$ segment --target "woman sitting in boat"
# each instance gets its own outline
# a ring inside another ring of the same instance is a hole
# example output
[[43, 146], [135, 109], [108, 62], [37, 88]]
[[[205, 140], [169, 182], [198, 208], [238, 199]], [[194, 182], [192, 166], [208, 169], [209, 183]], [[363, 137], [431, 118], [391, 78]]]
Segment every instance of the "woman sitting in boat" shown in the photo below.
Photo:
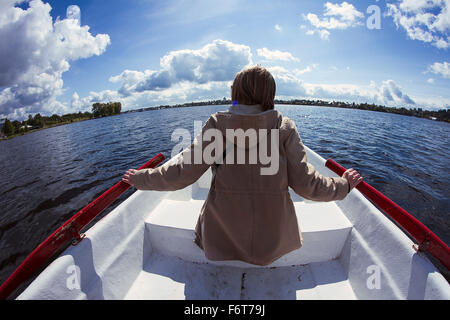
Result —
[[[305, 149], [294, 122], [274, 109], [276, 86], [273, 76], [264, 68], [257, 66], [242, 71], [236, 75], [232, 87], [232, 98], [233, 104], [228, 111], [216, 113], [210, 116], [199, 135], [190, 147], [185, 150], [176, 161], [169, 162], [158, 168], [138, 171], [131, 169], [125, 173], [122, 180], [141, 190], [173, 191], [184, 188], [194, 183], [211, 167], [214, 172], [208, 196], [201, 210], [195, 230], [195, 242], [204, 252], [207, 258], [215, 261], [238, 260], [257, 265], [268, 265], [284, 255], [302, 246], [302, 235], [299, 229], [293, 202], [288, 191], [289, 187], [299, 195], [309, 200], [320, 201], [342, 200], [362, 179], [354, 169], [348, 169], [342, 177], [325, 177], [317, 172], [307, 161]], [[213, 161], [204, 156], [214, 150]], [[255, 155], [260, 158], [251, 159]]]

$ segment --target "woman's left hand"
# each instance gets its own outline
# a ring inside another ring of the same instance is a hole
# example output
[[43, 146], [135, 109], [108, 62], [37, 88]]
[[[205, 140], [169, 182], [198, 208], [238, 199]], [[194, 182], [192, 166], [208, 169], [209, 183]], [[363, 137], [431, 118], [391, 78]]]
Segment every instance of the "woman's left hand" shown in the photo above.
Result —
[[138, 171], [134, 169], [130, 169], [126, 171], [126, 172], [123, 176], [122, 181], [132, 186], [133, 186], [132, 179], [132, 178], [137, 172]]
[[357, 171], [352, 168], [351, 168], [344, 172], [344, 173], [342, 176], [342, 177], [347, 179], [348, 182], [350, 187], [350, 191], [363, 181], [363, 179]]

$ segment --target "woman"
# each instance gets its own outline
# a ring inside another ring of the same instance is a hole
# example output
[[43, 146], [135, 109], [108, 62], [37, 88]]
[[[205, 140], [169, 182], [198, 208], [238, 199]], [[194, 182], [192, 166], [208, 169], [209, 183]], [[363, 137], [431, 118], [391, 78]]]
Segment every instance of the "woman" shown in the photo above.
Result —
[[[302, 236], [298, 226], [296, 213], [288, 189], [289, 187], [302, 197], [316, 201], [327, 201], [342, 200], [362, 179], [354, 169], [347, 170], [342, 178], [321, 176], [307, 161], [305, 150], [294, 122], [274, 109], [276, 85], [272, 75], [263, 67], [257, 66], [242, 71], [235, 77], [232, 88], [232, 96], [233, 104], [227, 112], [219, 112], [210, 116], [201, 133], [191, 146], [183, 152], [177, 162], [168, 163], [158, 168], [138, 171], [131, 169], [125, 173], [122, 180], [142, 190], [174, 191], [190, 185], [200, 178], [208, 168], [212, 168], [214, 172], [208, 196], [202, 208], [195, 230], [195, 243], [204, 251], [207, 258], [211, 260], [238, 260], [257, 265], [268, 265], [282, 256], [302, 246]], [[210, 131], [223, 134], [205, 144], [202, 138]], [[217, 162], [206, 161], [204, 155], [212, 149], [217, 150], [213, 153]], [[260, 155], [259, 159], [249, 160], [253, 155]], [[224, 152], [218, 147], [226, 145]], [[267, 159], [270, 159], [277, 163], [268, 163]], [[270, 166], [274, 170], [265, 170]], [[253, 131], [260, 134], [251, 135]], [[227, 135], [232, 131], [235, 135]]]

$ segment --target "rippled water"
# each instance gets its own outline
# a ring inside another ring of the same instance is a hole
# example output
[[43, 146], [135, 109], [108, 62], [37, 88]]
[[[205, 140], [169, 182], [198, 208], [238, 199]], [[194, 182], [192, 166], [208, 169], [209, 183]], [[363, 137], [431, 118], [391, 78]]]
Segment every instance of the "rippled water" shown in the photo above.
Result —
[[[29, 253], [64, 222], [120, 179], [126, 169], [138, 167], [161, 151], [169, 156], [176, 143], [170, 140], [173, 129], [181, 127], [193, 131], [195, 120], [206, 121], [211, 113], [226, 109], [226, 105], [159, 110], [127, 114], [66, 125], [36, 132], [0, 143], [0, 282], [4, 281], [25, 258]], [[276, 106], [282, 113], [295, 121], [304, 143], [325, 158], [333, 158], [347, 168], [353, 167], [363, 175], [365, 180], [415, 216], [446, 242], [450, 244], [450, 179], [449, 142], [450, 124], [405, 116], [358, 110], [305, 106]], [[105, 214], [134, 191], [129, 190]]]

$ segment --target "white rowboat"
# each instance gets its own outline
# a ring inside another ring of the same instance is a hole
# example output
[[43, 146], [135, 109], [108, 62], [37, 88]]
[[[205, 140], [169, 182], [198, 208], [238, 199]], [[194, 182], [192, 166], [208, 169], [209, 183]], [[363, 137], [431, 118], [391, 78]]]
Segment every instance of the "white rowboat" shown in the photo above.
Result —
[[[325, 203], [308, 201], [291, 192], [304, 242], [303, 247], [282, 257], [267, 267], [256, 266], [237, 261], [208, 261], [202, 250], [194, 244], [194, 228], [203, 203], [207, 196], [212, 172], [208, 170], [198, 181], [185, 189], [173, 192], [137, 191], [87, 231], [83, 240], [75, 246], [70, 246], [57, 258], [19, 295], [18, 299], [185, 299], [193, 300], [238, 299], [422, 299], [450, 299], [450, 286], [443, 276], [424, 254], [413, 249], [414, 242], [398, 227], [358, 191], [354, 189], [344, 200]], [[306, 147], [308, 160], [322, 175], [337, 176], [325, 166], [325, 159]]]

